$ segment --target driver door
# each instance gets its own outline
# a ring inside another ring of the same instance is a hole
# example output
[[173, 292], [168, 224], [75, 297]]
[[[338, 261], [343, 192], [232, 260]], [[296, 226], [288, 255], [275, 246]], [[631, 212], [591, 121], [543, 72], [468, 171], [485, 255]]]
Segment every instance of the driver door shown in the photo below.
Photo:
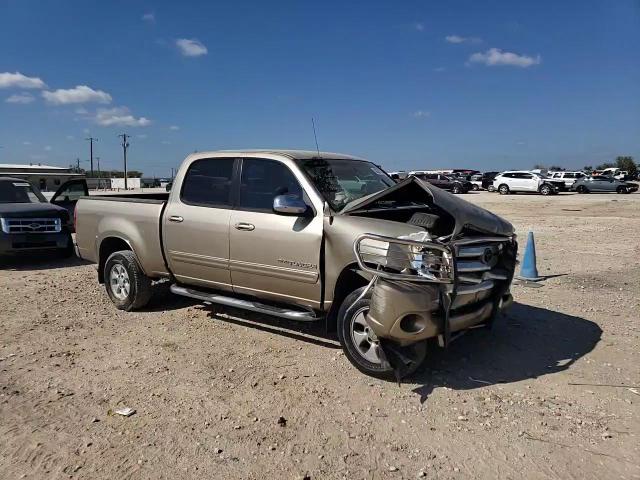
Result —
[[65, 208], [69, 213], [69, 218], [73, 220], [76, 204], [78, 199], [84, 196], [88, 196], [88, 186], [85, 179], [76, 179], [74, 180], [70, 180], [62, 184], [54, 194], [49, 203]]
[[243, 158], [241, 167], [239, 191], [235, 208], [231, 213], [230, 226], [230, 265], [232, 285], [235, 292], [278, 301], [288, 302], [319, 309], [321, 298], [320, 267], [320, 248], [322, 240], [323, 220], [321, 212], [315, 212], [310, 205], [307, 215], [298, 216], [275, 213], [272, 205], [276, 196], [286, 194], [299, 196], [311, 205], [293, 171], [281, 161], [258, 158]]

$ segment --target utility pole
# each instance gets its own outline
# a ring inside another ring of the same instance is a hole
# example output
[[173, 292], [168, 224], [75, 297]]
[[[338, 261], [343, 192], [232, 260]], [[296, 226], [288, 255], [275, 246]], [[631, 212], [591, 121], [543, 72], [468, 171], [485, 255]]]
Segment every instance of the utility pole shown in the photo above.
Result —
[[101, 179], [100, 162], [100, 157], [98, 156], [96, 156], [97, 165], [98, 179], [98, 190], [101, 186]]
[[127, 140], [130, 136], [125, 133], [118, 135], [118, 137], [122, 138], [123, 155], [124, 165], [124, 187], [126, 191], [128, 187], [127, 178], [127, 149], [129, 146], [129, 144]]
[[76, 165], [76, 173], [80, 173], [80, 160], [78, 157], [76, 160], [77, 167]]
[[90, 169], [91, 175], [93, 178], [93, 171], [94, 173], [93, 166], [93, 143], [94, 141], [98, 141], [98, 139], [90, 136], [90, 137], [84, 139], [90, 142]]

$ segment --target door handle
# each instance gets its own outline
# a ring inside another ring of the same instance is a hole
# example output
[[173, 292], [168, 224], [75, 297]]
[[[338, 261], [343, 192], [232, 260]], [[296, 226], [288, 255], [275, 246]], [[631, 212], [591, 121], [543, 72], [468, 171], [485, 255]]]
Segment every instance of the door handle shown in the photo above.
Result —
[[173, 215], [169, 217], [169, 221], [179, 223], [183, 222], [183, 218], [184, 217], [180, 216]]
[[241, 222], [240, 223], [236, 223], [234, 226], [237, 230], [252, 231], [256, 228], [255, 227], [253, 224]]

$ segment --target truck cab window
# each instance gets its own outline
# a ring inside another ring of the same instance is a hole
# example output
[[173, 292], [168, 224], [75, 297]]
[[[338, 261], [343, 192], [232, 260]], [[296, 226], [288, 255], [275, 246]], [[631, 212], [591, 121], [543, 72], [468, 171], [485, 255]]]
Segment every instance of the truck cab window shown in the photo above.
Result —
[[271, 160], [247, 158], [243, 160], [238, 208], [243, 209], [273, 212], [273, 199], [279, 195], [289, 194], [303, 198], [303, 191], [294, 175], [287, 166], [279, 162]]
[[181, 194], [182, 201], [188, 204], [204, 206], [219, 207], [225, 207], [230, 206], [230, 197], [233, 169], [235, 159], [231, 158], [214, 158], [212, 159], [204, 159], [193, 162], [186, 173]]

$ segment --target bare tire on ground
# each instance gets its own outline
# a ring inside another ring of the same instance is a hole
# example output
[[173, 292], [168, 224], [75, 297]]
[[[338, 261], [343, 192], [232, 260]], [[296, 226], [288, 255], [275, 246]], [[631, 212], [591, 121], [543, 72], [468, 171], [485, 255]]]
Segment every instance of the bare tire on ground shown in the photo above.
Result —
[[115, 252], [109, 256], [105, 264], [104, 271], [104, 281], [107, 292], [112, 301], [118, 309], [128, 311], [142, 307], [146, 305], [150, 299], [152, 291], [151, 286], [151, 280], [145, 275], [140, 267], [134, 252], [127, 250], [123, 250]]
[[[366, 286], [356, 290], [346, 297], [339, 310], [337, 320], [337, 328], [338, 338], [346, 356], [353, 365], [361, 372], [370, 376], [388, 380], [394, 379], [394, 370], [386, 359], [380, 345], [379, 340], [367, 322], [367, 316], [371, 304], [370, 293], [359, 299]], [[420, 357], [416, 363], [412, 365], [405, 375], [410, 374], [418, 368], [426, 355], [426, 349], [415, 347]], [[405, 348], [414, 348], [412, 345]]]
[[510, 193], [509, 187], [505, 184], [501, 184], [498, 188], [499, 193], [502, 195], [506, 195]]

